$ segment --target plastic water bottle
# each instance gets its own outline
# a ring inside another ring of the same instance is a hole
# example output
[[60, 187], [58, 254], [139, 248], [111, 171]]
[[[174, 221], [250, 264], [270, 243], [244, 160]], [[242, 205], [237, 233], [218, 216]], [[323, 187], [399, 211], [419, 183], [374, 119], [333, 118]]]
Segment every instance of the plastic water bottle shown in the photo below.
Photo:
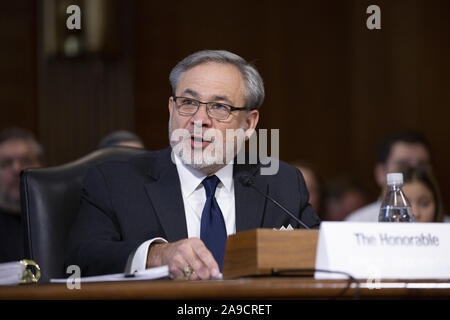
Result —
[[382, 203], [379, 215], [378, 222], [414, 222], [414, 217], [411, 206], [408, 200], [405, 196], [402, 190], [403, 180], [403, 173], [388, 173], [387, 178], [388, 190], [384, 199]]

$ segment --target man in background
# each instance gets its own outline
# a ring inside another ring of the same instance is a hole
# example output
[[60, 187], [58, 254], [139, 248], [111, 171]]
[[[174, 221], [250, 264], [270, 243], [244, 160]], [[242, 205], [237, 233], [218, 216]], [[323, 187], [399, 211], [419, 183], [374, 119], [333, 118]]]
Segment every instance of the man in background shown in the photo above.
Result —
[[42, 147], [36, 140], [32, 134], [26, 130], [18, 128], [10, 128], [3, 130], [0, 134], [0, 262], [5, 262], [19, 260], [24, 258], [24, 251], [23, 234], [21, 225], [20, 204], [20, 172], [27, 168], [41, 166], [43, 162], [43, 151]]
[[374, 170], [375, 179], [381, 190], [380, 198], [374, 202], [351, 213], [346, 219], [347, 221], [364, 222], [377, 222], [382, 199], [386, 191], [386, 177], [388, 173], [400, 172], [401, 168], [408, 167], [415, 168], [419, 166], [423, 166], [431, 170], [431, 150], [429, 141], [420, 133], [412, 131], [404, 131], [395, 133], [384, 138], [379, 147], [377, 154], [377, 161]]
[[323, 198], [324, 194], [322, 177], [320, 177], [315, 167], [311, 164], [301, 160], [297, 160], [291, 163], [291, 165], [299, 169], [303, 176], [309, 193], [309, 202], [321, 219], [323, 220], [321, 215], [323, 210]]

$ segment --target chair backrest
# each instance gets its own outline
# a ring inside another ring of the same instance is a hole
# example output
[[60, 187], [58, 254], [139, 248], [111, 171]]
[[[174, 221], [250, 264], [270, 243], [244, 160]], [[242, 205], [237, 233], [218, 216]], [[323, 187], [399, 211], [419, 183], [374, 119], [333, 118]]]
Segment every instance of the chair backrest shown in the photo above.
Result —
[[21, 197], [22, 215], [25, 231], [25, 249], [26, 257], [35, 261], [41, 268], [41, 281], [46, 282], [53, 278], [62, 278], [67, 277], [64, 268], [64, 254], [68, 234], [79, 210], [82, 182], [86, 171], [90, 166], [111, 160], [125, 160], [134, 155], [141, 154], [148, 151], [142, 149], [122, 147], [113, 147], [98, 150], [72, 162], [54, 167], [27, 169], [21, 173]]

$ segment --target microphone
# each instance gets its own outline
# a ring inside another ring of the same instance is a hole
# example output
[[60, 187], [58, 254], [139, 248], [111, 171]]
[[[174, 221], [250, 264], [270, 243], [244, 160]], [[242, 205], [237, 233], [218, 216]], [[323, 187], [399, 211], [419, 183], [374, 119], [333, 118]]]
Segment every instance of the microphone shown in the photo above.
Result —
[[253, 181], [249, 175], [242, 175], [239, 180], [240, 180], [241, 184], [242, 184], [247, 187], [251, 187], [266, 198], [273, 202], [276, 205], [280, 208], [288, 215], [298, 223], [304, 227], [306, 229], [310, 229], [309, 227], [293, 214], [287, 209], [274, 199], [268, 195], [267, 195], [260, 190], [255, 186]]

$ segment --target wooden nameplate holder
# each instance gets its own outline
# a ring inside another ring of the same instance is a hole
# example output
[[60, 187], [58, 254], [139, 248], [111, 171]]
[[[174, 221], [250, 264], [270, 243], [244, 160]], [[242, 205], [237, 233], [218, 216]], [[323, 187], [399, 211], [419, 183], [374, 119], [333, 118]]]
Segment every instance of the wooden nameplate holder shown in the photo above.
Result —
[[[226, 247], [224, 260], [223, 275], [224, 279], [228, 279], [248, 276], [263, 275], [271, 275], [273, 271], [307, 269], [311, 270], [315, 268], [316, 251], [318, 238], [318, 230], [291, 230], [256, 229], [237, 233], [228, 237]], [[314, 275], [311, 271], [310, 275]]]

